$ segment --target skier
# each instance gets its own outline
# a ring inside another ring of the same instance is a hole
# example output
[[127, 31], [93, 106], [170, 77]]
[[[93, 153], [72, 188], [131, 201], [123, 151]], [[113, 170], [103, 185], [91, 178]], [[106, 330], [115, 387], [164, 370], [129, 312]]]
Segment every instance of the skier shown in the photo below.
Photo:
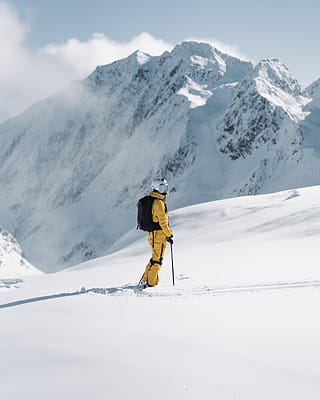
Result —
[[158, 274], [161, 268], [166, 249], [166, 241], [173, 245], [173, 233], [169, 226], [166, 202], [166, 198], [168, 194], [168, 182], [164, 179], [155, 179], [152, 184], [152, 190], [150, 193], [152, 200], [152, 206], [151, 210], [152, 214], [152, 221], [155, 225], [153, 230], [148, 232], [148, 242], [152, 249], [152, 255], [150, 260], [145, 269], [145, 271], [141, 279], [141, 283], [146, 287], [152, 287], [158, 284], [159, 280]]

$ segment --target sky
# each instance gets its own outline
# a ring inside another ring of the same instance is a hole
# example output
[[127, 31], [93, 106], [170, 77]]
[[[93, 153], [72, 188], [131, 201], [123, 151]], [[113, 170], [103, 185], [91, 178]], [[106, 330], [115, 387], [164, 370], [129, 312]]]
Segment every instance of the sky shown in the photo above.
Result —
[[262, 58], [277, 58], [285, 64], [304, 88], [320, 77], [320, 56], [318, 41], [320, 34], [320, 3], [313, 0], [280, 0], [276, 1], [236, 0], [223, 1], [209, 0], [119, 0], [115, 1], [101, 0], [0, 0], [0, 46], [1, 52], [0, 75], [0, 121], [17, 114], [35, 102], [58, 91], [73, 79], [84, 79], [98, 64], [105, 64], [127, 56], [137, 49], [156, 55], [173, 48], [175, 44], [185, 40], [203, 40], [212, 43], [221, 50], [256, 63]]

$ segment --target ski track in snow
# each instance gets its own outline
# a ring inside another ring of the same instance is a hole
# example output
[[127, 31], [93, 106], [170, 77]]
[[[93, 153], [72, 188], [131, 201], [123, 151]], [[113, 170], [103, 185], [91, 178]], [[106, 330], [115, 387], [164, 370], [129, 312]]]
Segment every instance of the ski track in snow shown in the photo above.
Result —
[[139, 296], [154, 297], [197, 297], [205, 295], [221, 295], [258, 292], [270, 290], [296, 289], [301, 288], [320, 288], [320, 280], [314, 280], [310, 281], [306, 280], [304, 281], [270, 282], [255, 284], [251, 284], [230, 286], [214, 287], [204, 286], [192, 288], [168, 287], [165, 291], [160, 287], [144, 289], [144, 290], [136, 286], [128, 285], [120, 287], [95, 289], [91, 289], [85, 292], [91, 292], [101, 294], [121, 294], [129, 290], [130, 290]]
[[206, 295], [218, 296], [232, 294], [255, 293], [267, 291], [271, 291], [289, 289], [316, 288], [320, 288], [320, 280], [301, 280], [303, 281], [271, 282], [252, 284], [231, 286], [213, 287], [204, 286], [194, 288], [166, 287], [166, 291], [161, 287], [142, 289], [141, 286], [130, 284], [115, 287], [97, 288], [93, 288], [87, 289], [83, 287], [79, 290], [72, 292], [67, 292], [24, 299], [8, 303], [0, 304], [0, 308], [7, 308], [60, 298], [89, 294], [112, 295], [128, 295], [128, 293], [141, 297], [162, 297], [167, 298], [178, 297], [183, 298], [198, 297]]

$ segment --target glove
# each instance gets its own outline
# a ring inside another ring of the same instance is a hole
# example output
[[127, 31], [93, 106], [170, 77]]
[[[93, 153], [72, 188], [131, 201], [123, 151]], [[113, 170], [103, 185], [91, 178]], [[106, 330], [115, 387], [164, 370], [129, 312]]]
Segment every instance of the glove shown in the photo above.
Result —
[[168, 237], [167, 236], [166, 241], [172, 245], [173, 243], [173, 235], [172, 235]]

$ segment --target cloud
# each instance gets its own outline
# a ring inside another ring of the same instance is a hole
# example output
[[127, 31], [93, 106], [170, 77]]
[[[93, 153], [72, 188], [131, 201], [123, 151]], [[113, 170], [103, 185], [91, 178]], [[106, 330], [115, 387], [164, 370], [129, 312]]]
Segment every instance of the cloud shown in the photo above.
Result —
[[[82, 42], [74, 38], [60, 44], [50, 44], [41, 49], [41, 53], [49, 55], [61, 61], [67, 67], [73, 70], [74, 75], [78, 78], [82, 78], [89, 74], [98, 65], [103, 65], [128, 56], [138, 49], [151, 55], [159, 55], [166, 51], [171, 51], [175, 45], [155, 38], [149, 34], [144, 32], [127, 42], [116, 42], [101, 33], [95, 33], [89, 40]], [[189, 38], [188, 40], [208, 43], [225, 53], [247, 61], [248, 57], [241, 53], [236, 46], [227, 44], [215, 39], [209, 39]]]
[[139, 49], [152, 55], [158, 55], [167, 50], [171, 50], [174, 45], [153, 37], [147, 33], [142, 33], [126, 42], [113, 41], [101, 33], [95, 33], [86, 41], [80, 41], [75, 38], [59, 44], [49, 44], [42, 48], [34, 50], [29, 49], [26, 43], [30, 28], [27, 23], [19, 18], [17, 10], [6, 1], [0, 0], [0, 47], [1, 51], [0, 74], [0, 122], [18, 114], [34, 103], [53, 94], [75, 79], [81, 79], [85, 77], [95, 69], [97, 65], [106, 64], [125, 57]]
[[17, 12], [12, 5], [0, 0], [0, 47], [1, 51], [0, 74], [0, 122], [19, 113], [35, 102], [53, 93], [67, 83], [70, 79], [70, 73], [58, 62], [50, 60], [48, 56], [43, 55], [37, 51], [33, 51], [29, 50], [25, 43], [29, 28], [27, 24], [19, 19]]
[[161, 39], [157, 39], [146, 33], [142, 33], [127, 42], [118, 42], [111, 39], [101, 33], [95, 33], [89, 40], [82, 42], [75, 38], [69, 40], [64, 43], [58, 44], [50, 44], [41, 49], [41, 53], [52, 57], [58, 60], [73, 71], [75, 77], [80, 78], [84, 77], [94, 70], [97, 65], [104, 65], [128, 56], [138, 49], [151, 55], [159, 55], [167, 50], [171, 50], [174, 46], [170, 43], [166, 42]]
[[[39, 49], [30, 49], [27, 45], [28, 33], [32, 27], [19, 17], [17, 10], [5, 0], [0, 0], [0, 47], [1, 51], [0, 74], [0, 122], [18, 114], [34, 103], [53, 94], [61, 89], [71, 81], [75, 79], [83, 79], [95, 69], [97, 65], [103, 65], [128, 56], [138, 49], [151, 55], [160, 55], [166, 50], [170, 51], [175, 45], [155, 37], [147, 33], [142, 33], [128, 41], [121, 42], [112, 40], [102, 33], [95, 33], [87, 41], [81, 41], [76, 38], [72, 38], [61, 43], [51, 43]], [[209, 42], [222, 51], [240, 58], [246, 59], [235, 46], [231, 46], [213, 39], [192, 39], [192, 40]]]
[[1, 20], [0, 29], [0, 41], [1, 49], [5, 49], [4, 50], [9, 52], [12, 44], [14, 46], [13, 50], [15, 50], [20, 44], [25, 34], [28, 30], [28, 27], [20, 22], [15, 16], [14, 9], [5, 2], [1, 1], [0, 4], [0, 16]]

